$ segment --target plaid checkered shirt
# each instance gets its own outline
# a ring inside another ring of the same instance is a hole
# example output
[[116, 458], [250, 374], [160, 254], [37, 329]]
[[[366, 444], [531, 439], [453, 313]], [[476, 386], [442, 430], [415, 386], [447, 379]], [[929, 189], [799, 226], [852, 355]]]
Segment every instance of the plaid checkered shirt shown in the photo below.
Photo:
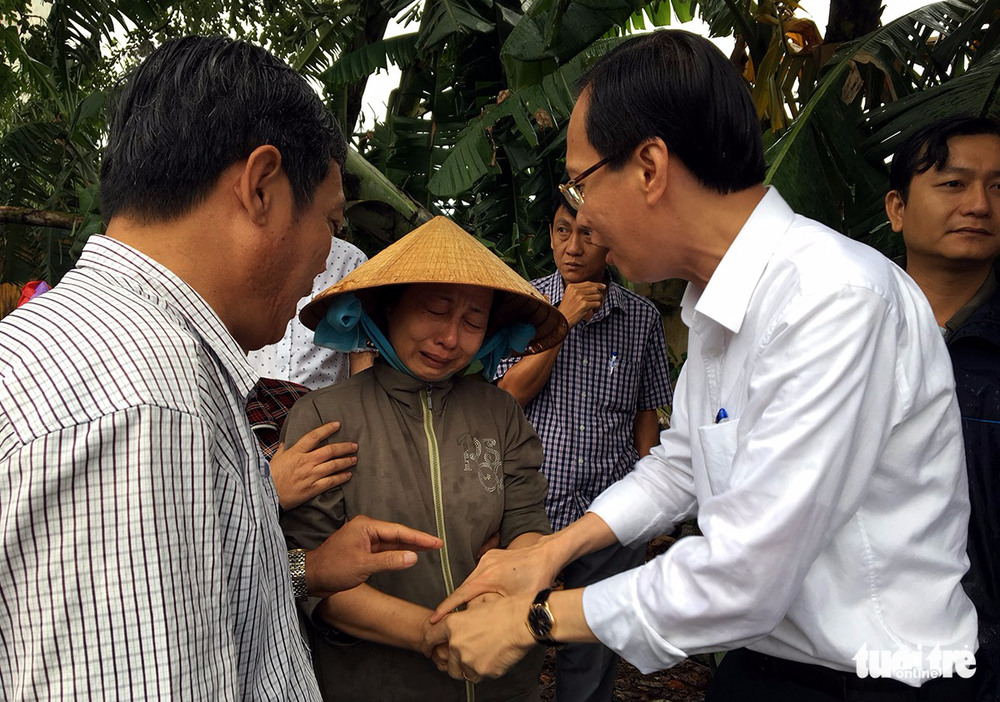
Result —
[[293, 382], [270, 378], [260, 378], [255, 386], [247, 404], [246, 413], [264, 456], [269, 460], [274, 456], [280, 443], [280, 432], [287, 415], [296, 401], [310, 390], [306, 386]]
[[[550, 483], [545, 505], [554, 529], [561, 529], [582, 516], [595, 497], [630, 471], [639, 458], [634, 443], [634, 422], [637, 411], [654, 409], [672, 403], [667, 356], [660, 315], [650, 301], [612, 282], [602, 304], [592, 317], [571, 329], [560, 350], [547, 383], [525, 409], [526, 415], [541, 439], [544, 447], [543, 471]], [[531, 282], [557, 306], [563, 298], [562, 278], [558, 272]], [[507, 359], [500, 365], [495, 377], [500, 378], [518, 359]]]

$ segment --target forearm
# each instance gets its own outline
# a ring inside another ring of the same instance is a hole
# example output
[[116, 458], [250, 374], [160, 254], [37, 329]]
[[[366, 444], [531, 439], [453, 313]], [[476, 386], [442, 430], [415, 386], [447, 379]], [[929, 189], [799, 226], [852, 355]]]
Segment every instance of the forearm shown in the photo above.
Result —
[[524, 357], [509, 369], [497, 382], [497, 386], [511, 394], [523, 408], [538, 395], [548, 380], [562, 344], [540, 353]]
[[589, 626], [586, 621], [583, 605], [583, 588], [570, 590], [556, 591], [551, 593], [548, 600], [549, 606], [553, 614], [554, 624], [551, 633], [551, 639], [559, 643], [586, 643], [599, 641]]
[[640, 458], [649, 454], [652, 447], [659, 443], [659, 426], [657, 418], [657, 413], [655, 409], [652, 410], [641, 410], [637, 411], [634, 423], [634, 444]]
[[581, 556], [600, 550], [617, 542], [615, 534], [603, 519], [596, 514], [588, 512], [576, 522], [553, 534], [539, 538], [535, 544], [544, 555], [544, 560], [554, 566], [556, 574], [567, 565]]
[[509, 549], [525, 548], [536, 544], [541, 539], [543, 535], [537, 532], [528, 532], [520, 535], [512, 540], [507, 547]]
[[424, 624], [431, 610], [381, 592], [363, 583], [355, 588], [326, 597], [316, 609], [314, 614], [330, 625], [360, 639], [411, 650], [420, 651]]

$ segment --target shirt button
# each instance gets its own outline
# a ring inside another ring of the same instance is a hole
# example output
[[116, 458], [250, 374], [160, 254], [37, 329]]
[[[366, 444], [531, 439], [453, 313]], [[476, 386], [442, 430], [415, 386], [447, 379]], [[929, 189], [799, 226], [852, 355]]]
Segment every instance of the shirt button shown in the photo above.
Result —
[[581, 397], [584, 398], [588, 397], [587, 396], [587, 394], [585, 391], [581, 393]]
[[582, 361], [582, 365], [586, 366], [588, 364], [588, 360], [587, 359], [583, 359]]
[[584, 431], [585, 429], [585, 425], [580, 425], [579, 429], [581, 430], [579, 431]]
[[714, 348], [709, 349], [708, 353], [710, 357], [715, 358], [719, 357], [719, 352], [718, 348]]
[[578, 458], [578, 464], [582, 465], [584, 464], [584, 460], [581, 456], [581, 458]]

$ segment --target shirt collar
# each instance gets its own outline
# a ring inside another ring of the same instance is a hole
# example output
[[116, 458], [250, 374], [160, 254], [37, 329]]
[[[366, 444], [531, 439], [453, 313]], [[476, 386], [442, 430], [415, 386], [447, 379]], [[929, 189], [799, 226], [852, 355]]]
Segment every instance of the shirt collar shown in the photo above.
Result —
[[998, 289], [998, 284], [995, 270], [991, 268], [986, 279], [971, 299], [957, 311], [946, 323], [946, 337], [950, 338], [958, 328], [968, 320], [973, 314], [977, 310], [995, 295]]
[[682, 319], [690, 328], [695, 313], [706, 316], [734, 333], [739, 333], [752, 296], [777, 245], [791, 225], [796, 215], [774, 187], [768, 187], [766, 192], [726, 252], [703, 290], [694, 283], [688, 284], [681, 303]]
[[550, 304], [557, 306], [561, 301], [563, 294], [562, 280], [558, 270], [556, 272], [531, 281], [532, 285], [549, 299]]
[[76, 267], [107, 271], [115, 275], [124, 284], [130, 286], [133, 293], [143, 297], [172, 314], [189, 332], [198, 337], [217, 359], [220, 366], [232, 379], [243, 399], [249, 396], [259, 376], [248, 361], [244, 352], [216, 312], [189, 284], [158, 262], [124, 243], [104, 235], [89, 237]]

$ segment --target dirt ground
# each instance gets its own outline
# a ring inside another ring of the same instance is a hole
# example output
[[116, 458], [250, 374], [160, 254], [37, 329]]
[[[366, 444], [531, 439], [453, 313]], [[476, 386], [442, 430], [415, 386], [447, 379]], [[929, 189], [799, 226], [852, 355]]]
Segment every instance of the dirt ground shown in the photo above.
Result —
[[[631, 665], [624, 661], [620, 664], [615, 687], [614, 702], [703, 702], [710, 675], [708, 664], [698, 659], [690, 659], [676, 667], [648, 675], [643, 675]], [[554, 698], [554, 649], [549, 649], [541, 676], [541, 697], [544, 702], [552, 702]]]
[[[665, 671], [644, 675], [625, 661], [620, 664], [615, 687], [614, 702], [703, 702], [710, 675], [708, 658], [696, 657]], [[544, 702], [554, 702], [554, 649], [549, 649], [541, 676], [541, 697]], [[647, 551], [647, 560], [665, 551], [675, 540], [671, 537], [661, 537], [651, 542]], [[686, 526], [682, 530], [682, 536], [694, 531]]]

